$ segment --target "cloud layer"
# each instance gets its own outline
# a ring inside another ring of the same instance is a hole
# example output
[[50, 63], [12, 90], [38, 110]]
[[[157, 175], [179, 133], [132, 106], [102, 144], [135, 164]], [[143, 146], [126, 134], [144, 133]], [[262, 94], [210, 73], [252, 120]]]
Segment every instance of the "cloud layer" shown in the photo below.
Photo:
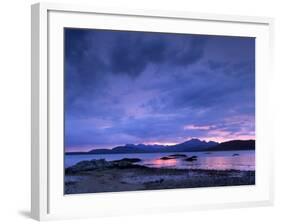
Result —
[[167, 34], [136, 32], [76, 29], [67, 29], [65, 31], [65, 143], [67, 151], [76, 150], [88, 150], [94, 148], [106, 148], [129, 143], [178, 143], [193, 137], [209, 140], [216, 140], [221, 141], [233, 139], [242, 139], [255, 138], [255, 39], [248, 37], [234, 37], [197, 35]]

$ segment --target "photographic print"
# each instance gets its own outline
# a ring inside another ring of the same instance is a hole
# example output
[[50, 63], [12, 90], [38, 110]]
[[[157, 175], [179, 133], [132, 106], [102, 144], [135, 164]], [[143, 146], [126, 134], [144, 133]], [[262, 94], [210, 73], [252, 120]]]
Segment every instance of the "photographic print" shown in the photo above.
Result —
[[255, 185], [255, 37], [247, 37], [166, 33], [91, 29], [64, 28], [64, 190], [64, 194], [93, 193], [150, 190], [248, 185]]

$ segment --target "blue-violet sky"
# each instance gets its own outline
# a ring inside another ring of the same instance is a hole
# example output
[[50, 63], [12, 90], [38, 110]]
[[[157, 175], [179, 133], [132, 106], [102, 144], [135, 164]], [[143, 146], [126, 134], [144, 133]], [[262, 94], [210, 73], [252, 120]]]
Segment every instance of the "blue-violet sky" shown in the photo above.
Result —
[[65, 28], [65, 145], [66, 151], [84, 151], [100, 148], [111, 148], [118, 145], [143, 143], [148, 144], [164, 144], [169, 145], [183, 142], [192, 138], [197, 138], [208, 141], [212, 140], [220, 142], [235, 139], [255, 139], [255, 39], [251, 37], [239, 37], [140, 32], [116, 31], [88, 29], [79, 29]]

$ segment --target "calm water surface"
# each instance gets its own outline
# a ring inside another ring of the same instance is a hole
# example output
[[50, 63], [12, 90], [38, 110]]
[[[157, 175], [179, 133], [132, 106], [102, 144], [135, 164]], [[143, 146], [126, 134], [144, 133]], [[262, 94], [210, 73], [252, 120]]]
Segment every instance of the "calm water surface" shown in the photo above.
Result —
[[[162, 168], [162, 167], [169, 168], [185, 169], [189, 168], [196, 169], [228, 170], [230, 169], [241, 170], [255, 170], [255, 150], [249, 150], [245, 151], [238, 151], [216, 152], [200, 152], [178, 153], [151, 153], [129, 154], [110, 154], [88, 155], [65, 155], [65, 168], [73, 165], [80, 161], [86, 160], [99, 159], [105, 159], [108, 161], [116, 160], [124, 158], [138, 158], [142, 160], [142, 161], [136, 164], [144, 165], [149, 167], [153, 167]], [[166, 160], [161, 160], [160, 158], [172, 154], [184, 154], [188, 156], [196, 156], [198, 157], [197, 161], [189, 162], [185, 161], [181, 158]]]

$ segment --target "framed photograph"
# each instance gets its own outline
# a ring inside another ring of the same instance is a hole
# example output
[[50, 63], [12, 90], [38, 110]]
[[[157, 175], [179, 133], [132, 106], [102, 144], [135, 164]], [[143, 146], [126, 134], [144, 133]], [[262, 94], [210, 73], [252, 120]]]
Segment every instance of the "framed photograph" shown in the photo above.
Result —
[[272, 75], [272, 32], [273, 20], [269, 18], [160, 11], [98, 9], [94, 7], [40, 3], [32, 6], [32, 204], [32, 217], [39, 220], [65, 218], [92, 217], [128, 214], [179, 211], [196, 209], [269, 205], [273, 203], [273, 166], [272, 161], [273, 149], [270, 95]]

